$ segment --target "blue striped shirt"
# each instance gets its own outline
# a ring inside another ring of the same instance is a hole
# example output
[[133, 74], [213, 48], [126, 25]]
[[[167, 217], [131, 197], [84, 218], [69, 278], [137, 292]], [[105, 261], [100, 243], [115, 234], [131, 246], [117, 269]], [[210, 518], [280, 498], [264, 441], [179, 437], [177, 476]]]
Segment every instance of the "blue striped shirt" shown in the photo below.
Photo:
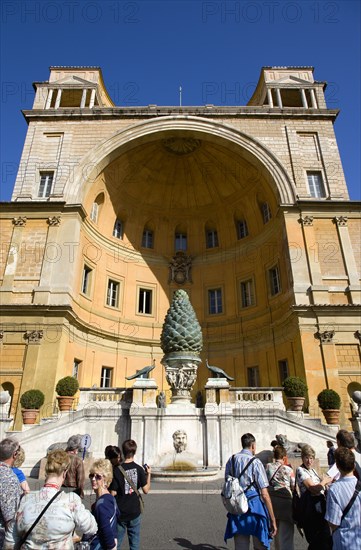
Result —
[[[269, 484], [265, 469], [261, 461], [257, 458], [256, 458], [241, 477], [239, 481], [242, 488], [245, 489], [254, 482], [254, 487], [255, 485], [260, 489], [265, 488], [269, 486]], [[225, 470], [225, 479], [229, 475], [233, 474], [234, 477], [238, 477], [245, 466], [253, 457], [253, 455], [251, 451], [247, 449], [243, 449], [242, 451], [234, 455], [234, 461], [235, 471], [232, 472], [232, 456], [227, 462]]]
[[332, 484], [328, 491], [327, 495], [326, 512], [325, 519], [334, 525], [339, 527], [333, 534], [333, 550], [352, 550], [360, 547], [361, 535], [361, 492], [358, 496], [345, 518], [341, 521], [343, 511], [351, 499], [354, 492], [357, 480], [354, 476], [341, 478]]

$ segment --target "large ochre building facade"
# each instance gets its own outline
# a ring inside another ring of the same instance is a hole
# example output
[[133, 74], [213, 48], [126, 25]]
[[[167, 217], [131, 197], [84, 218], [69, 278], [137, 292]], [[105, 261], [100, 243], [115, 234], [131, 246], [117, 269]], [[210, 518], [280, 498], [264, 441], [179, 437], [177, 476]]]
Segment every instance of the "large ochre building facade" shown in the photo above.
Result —
[[254, 94], [247, 106], [221, 107], [210, 105], [198, 107], [117, 107], [111, 102], [98, 67], [51, 67], [49, 82], [36, 82], [34, 108], [23, 112], [29, 126], [11, 203], [2, 203], [1, 220], [2, 248], [0, 273], [2, 314], [1, 341], [1, 384], [11, 391], [15, 428], [21, 427], [19, 396], [29, 388], [40, 388], [48, 399], [42, 415], [51, 415], [57, 380], [66, 375], [76, 375], [81, 387], [129, 387], [126, 377], [156, 360], [154, 375], [160, 391], [168, 389], [161, 363], [160, 333], [174, 290], [186, 289], [203, 330], [204, 348], [194, 392], [202, 391], [209, 375], [204, 362], [220, 366], [235, 379], [235, 387], [280, 386], [286, 375], [304, 376], [309, 386], [309, 414], [320, 416], [315, 396], [327, 386], [342, 394], [342, 424], [348, 426], [352, 390], [361, 389], [360, 354], [360, 204], [349, 200], [333, 127], [338, 111], [327, 108], [324, 96], [325, 83], [314, 80], [312, 67], [264, 67]]

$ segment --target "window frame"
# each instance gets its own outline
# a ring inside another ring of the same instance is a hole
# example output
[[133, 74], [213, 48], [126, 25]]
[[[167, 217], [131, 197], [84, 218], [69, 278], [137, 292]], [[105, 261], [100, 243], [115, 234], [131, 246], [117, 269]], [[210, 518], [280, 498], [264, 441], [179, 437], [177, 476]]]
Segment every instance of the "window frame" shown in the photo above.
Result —
[[[260, 387], [261, 383], [260, 381], [260, 377], [259, 366], [257, 365], [253, 365], [255, 366], [247, 367], [247, 379], [248, 387]], [[254, 376], [256, 383], [253, 383], [252, 379]]]
[[261, 207], [262, 217], [264, 225], [268, 223], [272, 218], [272, 212], [269, 204], [266, 200], [261, 203]]
[[[187, 251], [188, 247], [188, 242], [187, 233], [180, 232], [176, 232], [174, 235], [174, 248], [176, 252], [180, 251], [184, 252]], [[179, 247], [177, 243], [181, 244], [180, 245]], [[183, 243], [185, 243], [185, 248], [183, 244]]]
[[124, 230], [124, 225], [123, 221], [119, 218], [116, 218], [115, 222], [114, 223], [112, 235], [115, 239], [116, 238], [120, 240], [123, 240]]
[[84, 262], [83, 267], [82, 273], [81, 288], [81, 294], [85, 296], [89, 297], [91, 293], [92, 277], [93, 272], [93, 268], [88, 265], [88, 264]]
[[206, 248], [208, 249], [219, 248], [218, 232], [216, 229], [206, 229]]
[[[255, 290], [254, 279], [253, 277], [249, 277], [240, 281], [241, 306], [242, 309], [251, 307], [255, 305], [256, 305]], [[243, 285], [247, 285], [249, 284], [251, 288], [251, 292], [249, 294], [247, 287]], [[246, 293], [244, 291], [245, 289]], [[247, 299], [250, 298], [250, 300]]]
[[81, 360], [74, 358], [73, 362], [73, 366], [72, 375], [75, 379], [79, 380], [79, 372], [82, 362]]
[[90, 218], [92, 222], [96, 224], [98, 222], [99, 210], [99, 203], [95, 201], [92, 204], [90, 215]]
[[[307, 182], [309, 194], [313, 199], [326, 199], [326, 189], [322, 172], [319, 170], [307, 170], [306, 173]], [[313, 179], [316, 175], [319, 178], [317, 184]], [[312, 184], [310, 181], [311, 178]]]
[[[236, 223], [237, 237], [238, 240], [241, 240], [245, 238], [249, 235], [248, 225], [246, 219], [238, 219]], [[243, 228], [243, 230], [240, 229]]]
[[[111, 367], [102, 366], [101, 370], [100, 383], [100, 388], [105, 389], [113, 388], [112, 387], [113, 381], [114, 369]], [[105, 383], [109, 380], [109, 384]], [[109, 376], [106, 375], [109, 374]]]
[[[54, 179], [54, 175], [55, 175], [54, 171], [45, 171], [45, 170], [39, 172], [40, 179], [38, 191], [38, 198], [43, 199], [49, 198], [53, 189]], [[42, 187], [42, 181], [44, 176], [45, 176], [45, 182], [44, 180], [43, 190]], [[41, 194], [41, 189], [42, 189], [42, 193]], [[50, 179], [50, 184], [49, 182]]]
[[[207, 288], [207, 309], [208, 315], [220, 315], [224, 313], [223, 287], [219, 286], [214, 288]], [[212, 311], [212, 306], [214, 302], [214, 311]], [[212, 298], [212, 293], [215, 293]], [[219, 303], [220, 300], [220, 305]]]
[[[107, 281], [106, 302], [106, 306], [111, 308], [114, 309], [119, 309], [120, 299], [120, 281], [110, 277], [108, 277]], [[114, 292], [114, 289], [109, 288], [112, 286], [115, 286], [115, 297], [113, 296]], [[111, 291], [112, 295], [109, 295]]]
[[[276, 296], [281, 293], [282, 289], [281, 281], [281, 277], [280, 273], [279, 264], [277, 263], [268, 269], [268, 274], [269, 292], [271, 297]], [[274, 271], [276, 275], [276, 279], [272, 273]], [[276, 289], [275, 280], [277, 281], [277, 287]]]
[[[288, 360], [286, 359], [280, 359], [282, 360], [278, 360], [278, 372], [281, 385], [282, 385], [283, 381], [289, 376], [289, 367]], [[285, 366], [285, 371], [284, 369]]]
[[[142, 239], [142, 248], [151, 249], [155, 248], [154, 247], [154, 231], [149, 229], [145, 229], [143, 230]], [[150, 246], [149, 243], [149, 238], [150, 240]]]
[[[152, 316], [153, 314], [154, 298], [154, 289], [143, 285], [139, 285], [137, 288], [137, 314], [140, 315]], [[144, 298], [147, 294], [148, 292], [150, 297], [149, 304], [149, 312], [141, 310], [141, 306], [146, 306], [146, 301], [145, 303]], [[145, 293], [142, 299], [141, 298], [141, 293]]]

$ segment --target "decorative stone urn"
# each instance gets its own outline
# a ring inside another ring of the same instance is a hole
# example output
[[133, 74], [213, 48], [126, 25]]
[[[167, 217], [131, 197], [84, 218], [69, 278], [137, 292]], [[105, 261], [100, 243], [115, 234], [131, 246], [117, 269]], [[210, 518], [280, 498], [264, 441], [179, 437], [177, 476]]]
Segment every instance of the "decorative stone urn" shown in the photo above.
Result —
[[174, 294], [173, 300], [165, 318], [161, 338], [161, 346], [164, 353], [164, 356], [161, 362], [165, 368], [167, 381], [172, 391], [171, 404], [191, 403], [191, 391], [197, 376], [197, 370], [201, 360], [199, 356], [203, 343], [201, 329], [193, 308], [189, 300], [188, 294], [183, 290], [177, 290]]

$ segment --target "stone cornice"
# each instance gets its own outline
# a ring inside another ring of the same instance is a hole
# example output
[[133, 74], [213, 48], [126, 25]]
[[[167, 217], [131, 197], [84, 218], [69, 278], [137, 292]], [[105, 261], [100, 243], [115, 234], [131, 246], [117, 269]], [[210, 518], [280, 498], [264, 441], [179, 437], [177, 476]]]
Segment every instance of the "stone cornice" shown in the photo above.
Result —
[[34, 201], [25, 200], [27, 201], [22, 201], [0, 202], [1, 218], [4, 219], [8, 218], [12, 219], [15, 213], [26, 215], [27, 220], [43, 218], [47, 219], [56, 215], [72, 213], [78, 213], [82, 219], [85, 219], [86, 213], [83, 206], [79, 204], [68, 205], [63, 201], [52, 202]]
[[344, 218], [347, 212], [348, 219], [356, 218], [361, 218], [360, 214], [361, 206], [361, 201], [354, 201], [346, 199], [345, 200], [335, 199], [329, 200], [313, 200], [297, 201], [297, 203], [292, 205], [284, 204], [280, 204], [280, 209], [285, 213], [297, 214], [301, 217], [312, 216], [314, 220], [318, 218], [333, 218], [337, 215]]
[[73, 119], [86, 120], [136, 118], [150, 118], [162, 116], [170, 116], [174, 115], [211, 117], [247, 118], [251, 117], [270, 118], [291, 118], [314, 119], [326, 119], [335, 120], [339, 114], [339, 109], [310, 109], [286, 107], [281, 109], [277, 107], [272, 108], [259, 106], [219, 106], [213, 105], [180, 107], [174, 106], [164, 106], [150, 105], [141, 107], [115, 107], [107, 108], [97, 107], [92, 109], [68, 108], [23, 110], [22, 113], [27, 121], [34, 120], [50, 120]]

